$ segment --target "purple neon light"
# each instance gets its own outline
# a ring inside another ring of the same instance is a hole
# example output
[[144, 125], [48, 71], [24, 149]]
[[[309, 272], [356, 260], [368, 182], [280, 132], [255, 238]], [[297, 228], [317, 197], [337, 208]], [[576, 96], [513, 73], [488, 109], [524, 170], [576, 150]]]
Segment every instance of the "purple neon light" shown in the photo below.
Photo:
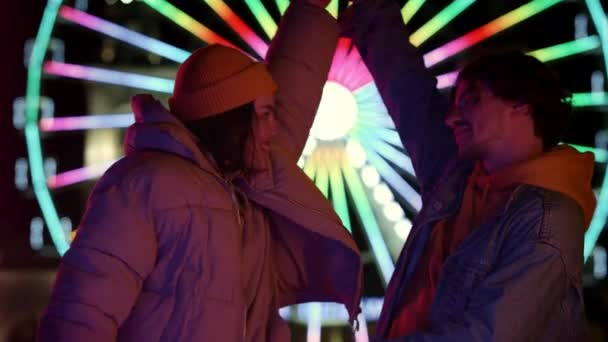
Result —
[[101, 176], [116, 160], [112, 161], [98, 164], [77, 169], [72, 170], [55, 175], [47, 178], [47, 184], [50, 189], [55, 189], [97, 178]]
[[127, 113], [123, 114], [88, 115], [67, 117], [47, 118], [42, 118], [39, 123], [40, 131], [47, 132], [65, 131], [78, 130], [98, 129], [107, 128], [122, 128], [127, 127], [134, 123], [134, 118], [132, 113]]

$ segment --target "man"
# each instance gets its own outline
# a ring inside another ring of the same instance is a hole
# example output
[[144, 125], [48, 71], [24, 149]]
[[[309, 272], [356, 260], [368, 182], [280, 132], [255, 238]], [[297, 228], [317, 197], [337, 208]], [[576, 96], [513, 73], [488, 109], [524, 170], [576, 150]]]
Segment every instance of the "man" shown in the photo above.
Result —
[[126, 156], [108, 170], [93, 190], [75, 240], [63, 259], [47, 310], [40, 324], [39, 339], [43, 341], [289, 341], [289, 328], [277, 313], [280, 307], [311, 301], [330, 301], [344, 303], [352, 322], [358, 313], [361, 288], [361, 263], [357, 247], [328, 202], [297, 165], [316, 112], [338, 38], [338, 25], [324, 8], [330, 0], [293, 0], [269, 51], [266, 64], [255, 62], [239, 51], [224, 46], [214, 45], [197, 50], [179, 67], [169, 111], [149, 95], [135, 96], [132, 102], [136, 123], [127, 131]]
[[584, 339], [584, 310], [581, 283], [582, 256], [584, 232], [593, 214], [595, 199], [591, 187], [593, 155], [579, 153], [569, 147], [557, 145], [568, 121], [571, 108], [552, 73], [538, 60], [517, 52], [497, 53], [474, 60], [460, 72], [451, 101], [447, 103], [436, 89], [436, 80], [426, 69], [422, 59], [410, 42], [395, 0], [356, 0], [342, 20], [344, 32], [352, 38], [374, 78], [383, 99], [412, 160], [420, 186], [423, 204], [401, 253], [387, 291], [381, 316], [377, 326], [377, 341], [580, 341]]

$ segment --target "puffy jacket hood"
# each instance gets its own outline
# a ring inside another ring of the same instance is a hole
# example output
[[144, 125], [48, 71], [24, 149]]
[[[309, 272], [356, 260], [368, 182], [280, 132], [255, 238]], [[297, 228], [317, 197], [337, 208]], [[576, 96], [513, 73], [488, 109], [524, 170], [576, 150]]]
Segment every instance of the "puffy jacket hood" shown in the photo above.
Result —
[[133, 96], [131, 103], [132, 108], [135, 118], [135, 123], [127, 129], [125, 141], [125, 152], [127, 155], [139, 150], [154, 150], [172, 153], [201, 164], [206, 169], [212, 167], [210, 163], [200, 156], [200, 151], [196, 145], [197, 139], [183, 124], [179, 119], [172, 114], [157, 100], [150, 95], [144, 94]]

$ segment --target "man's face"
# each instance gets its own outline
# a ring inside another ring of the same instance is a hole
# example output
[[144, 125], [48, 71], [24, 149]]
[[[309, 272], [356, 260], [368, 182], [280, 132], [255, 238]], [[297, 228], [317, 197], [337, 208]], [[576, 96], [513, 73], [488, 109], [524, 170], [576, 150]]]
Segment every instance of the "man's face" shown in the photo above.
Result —
[[451, 128], [458, 147], [459, 155], [464, 158], [475, 159], [482, 159], [491, 157], [503, 148], [511, 135], [512, 123], [512, 115], [514, 104], [509, 101], [502, 100], [496, 96], [485, 86], [479, 82], [462, 81], [458, 83], [450, 112], [445, 123]]

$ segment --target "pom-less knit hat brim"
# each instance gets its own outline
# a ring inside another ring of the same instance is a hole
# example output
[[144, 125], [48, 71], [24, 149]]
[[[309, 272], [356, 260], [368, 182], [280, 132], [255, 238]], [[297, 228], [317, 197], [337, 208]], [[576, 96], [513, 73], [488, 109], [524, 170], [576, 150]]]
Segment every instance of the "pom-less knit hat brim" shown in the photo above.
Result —
[[[235, 71], [228, 75], [224, 78], [188, 93], [174, 91], [173, 95], [169, 100], [169, 106], [172, 112], [183, 121], [197, 120], [218, 114], [238, 107], [253, 101], [260, 96], [271, 95], [277, 90], [277, 86], [264, 64], [252, 61], [243, 68]], [[196, 77], [199, 75], [190, 75], [187, 77]], [[209, 67], [214, 68], [211, 64]]]

